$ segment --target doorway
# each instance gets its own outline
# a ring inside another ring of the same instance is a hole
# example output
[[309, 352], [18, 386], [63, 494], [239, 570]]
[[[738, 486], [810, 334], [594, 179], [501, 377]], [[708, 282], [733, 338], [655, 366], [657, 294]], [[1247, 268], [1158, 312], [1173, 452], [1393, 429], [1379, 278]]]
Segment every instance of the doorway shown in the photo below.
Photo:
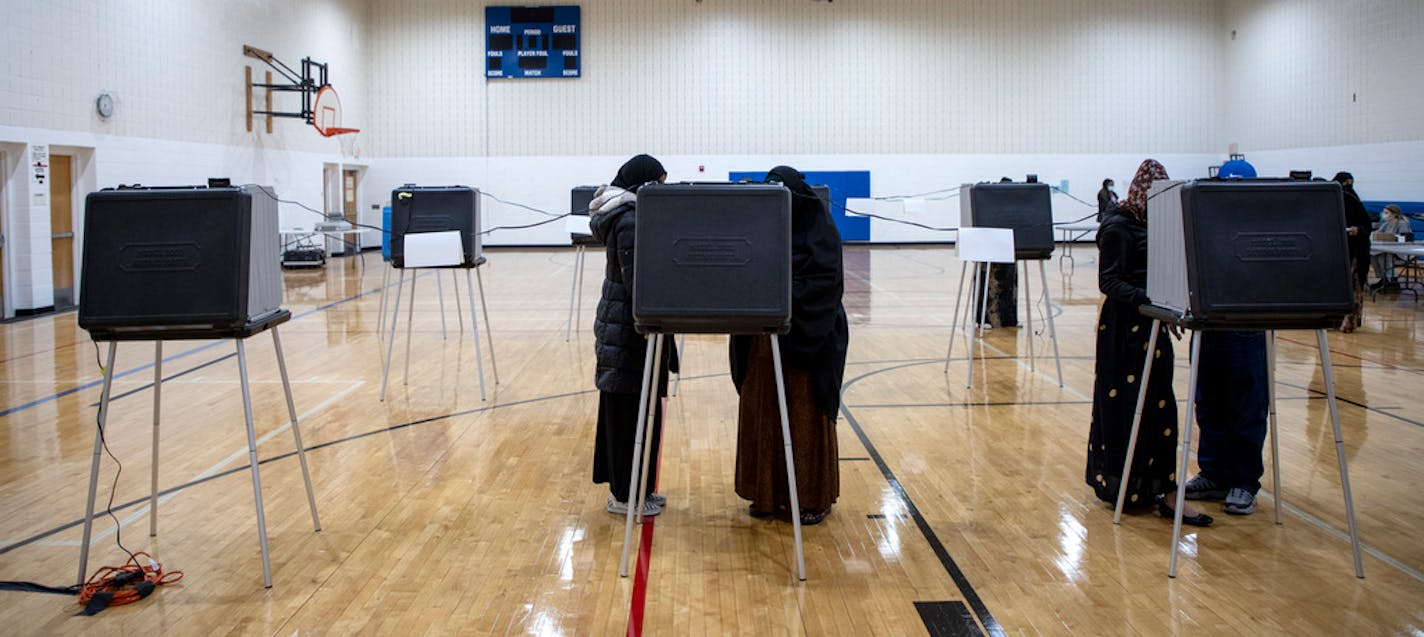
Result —
[[8, 208], [6, 198], [7, 194], [5, 186], [7, 181], [6, 176], [8, 172], [8, 159], [4, 151], [0, 149], [0, 320], [8, 317], [4, 280], [8, 264], [5, 255], [7, 238], [5, 233], [7, 226], [8, 216], [7, 212]]
[[51, 256], [53, 279], [54, 309], [59, 310], [74, 306], [75, 301], [74, 252], [74, 232], [72, 196], [73, 190], [73, 155], [51, 154], [49, 176], [51, 237], [52, 249]]
[[342, 210], [346, 221], [354, 228], [358, 221], [357, 216], [358, 212], [357, 203], [357, 188], [358, 170], [347, 169], [343, 171], [342, 189], [343, 193], [342, 200]]

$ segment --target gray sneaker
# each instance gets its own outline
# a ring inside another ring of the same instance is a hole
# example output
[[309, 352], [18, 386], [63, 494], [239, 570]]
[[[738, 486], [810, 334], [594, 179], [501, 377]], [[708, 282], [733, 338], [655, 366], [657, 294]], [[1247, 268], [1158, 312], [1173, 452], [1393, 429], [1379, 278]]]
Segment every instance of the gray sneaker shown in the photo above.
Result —
[[1221, 501], [1227, 497], [1227, 490], [1208, 479], [1203, 474], [1198, 474], [1189, 480], [1185, 486], [1185, 499], [1190, 500], [1198, 500]]
[[[630, 506], [625, 502], [618, 501], [611, 495], [607, 498], [606, 509], [609, 513], [620, 515], [627, 515]], [[645, 501], [642, 514], [643, 517], [654, 517], [661, 513], [662, 507], [651, 500]]]
[[666, 495], [654, 493], [647, 496], [646, 502], [655, 503], [660, 508], [665, 508], [667, 500]]
[[1246, 515], [1254, 512], [1256, 499], [1255, 495], [1243, 488], [1231, 488], [1225, 497], [1223, 509], [1227, 514], [1242, 515]]

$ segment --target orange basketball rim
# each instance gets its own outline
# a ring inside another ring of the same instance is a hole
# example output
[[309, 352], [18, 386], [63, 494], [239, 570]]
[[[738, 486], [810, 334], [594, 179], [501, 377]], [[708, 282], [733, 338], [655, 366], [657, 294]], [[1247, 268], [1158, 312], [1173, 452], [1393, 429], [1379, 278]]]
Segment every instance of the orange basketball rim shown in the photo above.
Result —
[[342, 127], [342, 107], [338, 94], [332, 86], [328, 85], [321, 88], [316, 94], [312, 109], [312, 124], [319, 134], [326, 137], [359, 132], [359, 129]]

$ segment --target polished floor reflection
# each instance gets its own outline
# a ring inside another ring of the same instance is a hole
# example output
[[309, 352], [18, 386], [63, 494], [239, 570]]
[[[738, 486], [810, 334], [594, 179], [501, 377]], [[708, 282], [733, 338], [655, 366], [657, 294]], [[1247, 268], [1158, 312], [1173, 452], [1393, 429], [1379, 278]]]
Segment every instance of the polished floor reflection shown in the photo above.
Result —
[[[826, 523], [805, 529], [808, 582], [795, 582], [791, 528], [784, 523], [750, 518], [732, 489], [736, 396], [728, 380], [725, 337], [689, 336], [678, 395], [668, 401], [661, 490], [670, 504], [643, 537], [652, 544], [638, 577], [618, 578], [624, 519], [604, 512], [605, 491], [590, 482], [595, 411], [591, 324], [603, 257], [590, 253], [580, 329], [565, 343], [573, 250], [495, 250], [483, 272], [501, 382], [494, 384], [484, 350], [490, 400], [480, 401], [468, 304], [458, 310], [450, 274], [422, 273], [415, 298], [410, 373], [404, 372], [406, 306], [402, 305], [388, 397], [380, 402], [382, 265], [377, 254], [335, 260], [322, 270], [286, 272], [286, 304], [297, 317], [281, 329], [324, 528], [313, 534], [270, 339], [253, 340], [248, 351], [275, 586], [263, 589], [235, 356], [231, 342], [172, 342], [165, 347], [158, 537], [148, 537], [153, 347], [121, 344], [108, 442], [123, 465], [114, 501], [125, 547], [148, 551], [188, 576], [141, 603], [78, 619], [72, 598], [0, 592], [0, 623], [8, 634], [92, 633], [259, 634], [614, 634], [633, 624], [649, 634], [1084, 634], [1407, 634], [1424, 630], [1424, 393], [1424, 308], [1386, 296], [1368, 304], [1362, 332], [1329, 335], [1368, 577], [1353, 577], [1333, 441], [1312, 334], [1281, 333], [1278, 373], [1285, 524], [1274, 525], [1270, 480], [1254, 516], [1217, 515], [1217, 526], [1185, 532], [1179, 577], [1166, 577], [1171, 522], [1146, 514], [1127, 515], [1119, 527], [1082, 481], [1098, 297], [1093, 249], [1080, 244], [1072, 260], [1047, 263], [1066, 384], [1058, 387], [1041, 307], [1034, 308], [1035, 335], [1025, 328], [988, 330], [969, 390], [962, 341], [947, 374], [943, 359], [960, 267], [950, 248], [848, 247], [846, 303], [853, 327], [839, 433], [843, 495]], [[0, 511], [0, 579], [66, 584], [74, 577], [100, 380], [95, 347], [69, 314], [0, 325]], [[97, 519], [91, 566], [122, 562], [113, 520]], [[108, 499], [117, 466], [104, 458], [99, 503]], [[1185, 397], [1187, 358], [1182, 344], [1176, 384]]]

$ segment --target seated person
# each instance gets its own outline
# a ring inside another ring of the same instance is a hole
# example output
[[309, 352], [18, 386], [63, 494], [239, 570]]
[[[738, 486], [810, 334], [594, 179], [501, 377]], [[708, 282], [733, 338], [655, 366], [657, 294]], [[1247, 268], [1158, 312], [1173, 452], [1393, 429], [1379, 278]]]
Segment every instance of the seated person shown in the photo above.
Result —
[[[1404, 236], [1411, 240], [1413, 235], [1409, 219], [1404, 217], [1398, 205], [1388, 204], [1381, 213], [1381, 224], [1372, 237], [1375, 242], [1388, 242], [1397, 241], [1396, 237]], [[1371, 257], [1373, 269], [1379, 280], [1372, 286], [1372, 290], [1389, 289], [1398, 289], [1398, 284], [1395, 273], [1395, 255], [1380, 252]]]

